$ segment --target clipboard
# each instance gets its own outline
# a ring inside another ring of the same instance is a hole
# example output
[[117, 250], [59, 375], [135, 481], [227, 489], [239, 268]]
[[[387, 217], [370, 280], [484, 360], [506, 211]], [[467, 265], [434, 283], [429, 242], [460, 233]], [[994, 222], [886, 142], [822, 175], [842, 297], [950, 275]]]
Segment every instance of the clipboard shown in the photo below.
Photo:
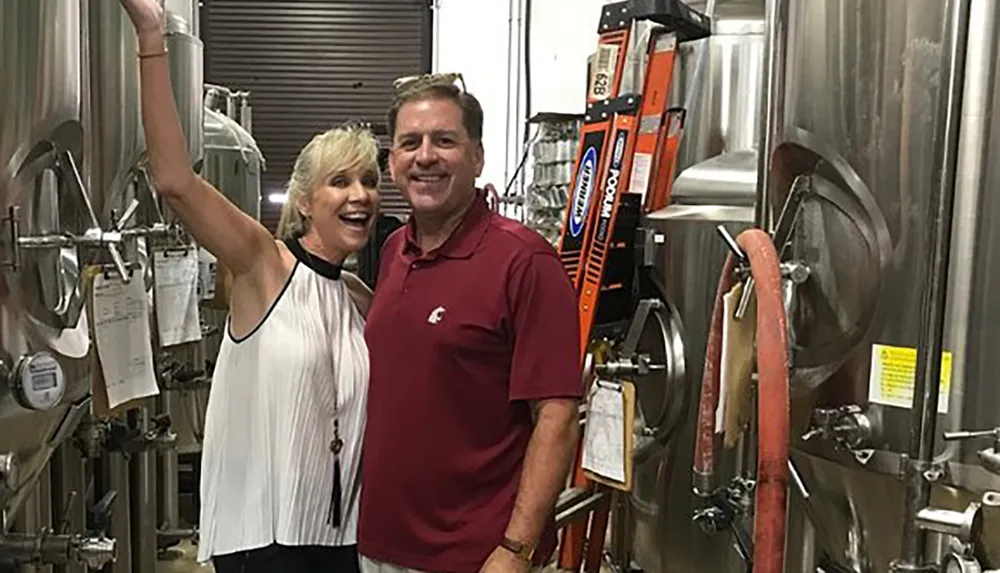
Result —
[[[105, 421], [142, 406], [148, 398], [137, 398], [121, 404], [114, 408], [110, 408], [107, 386], [103, 373], [103, 369], [98, 349], [96, 343], [95, 320], [91, 318], [88, 322], [88, 333], [92, 341], [90, 353], [91, 379], [91, 415], [100, 420]], [[84, 267], [82, 275], [85, 289], [85, 306], [88, 317], [94, 316], [94, 283], [97, 276], [102, 275], [107, 279], [113, 276], [118, 276], [116, 270], [108, 265], [89, 265]], [[131, 278], [135, 279], [136, 265], [130, 263], [126, 266]]]
[[[92, 342], [90, 354], [91, 380], [91, 413], [96, 419], [107, 420], [127, 411], [138, 407], [139, 403], [129, 404], [123, 404], [113, 410], [109, 408], [109, 402], [106, 383], [103, 374], [101, 361], [95, 343]], [[102, 273], [106, 277], [110, 277], [110, 269], [102, 265], [88, 265], [83, 270], [83, 276], [85, 288], [85, 304], [88, 317], [94, 317], [94, 299], [93, 290], [95, 278]], [[92, 341], [96, 340], [93, 319], [89, 320], [88, 333]]]
[[[616, 382], [597, 379], [594, 383], [587, 397], [588, 403], [588, 415], [582, 442], [583, 454], [581, 460], [581, 466], [584, 474], [591, 481], [622, 491], [631, 491], [633, 484], [633, 469], [635, 404], [636, 400], [634, 384], [628, 381]], [[614, 412], [605, 411], [599, 414], [593, 410], [592, 405], [613, 405]], [[611, 463], [620, 476], [601, 470], [601, 466], [607, 468]], [[621, 432], [620, 442], [612, 436], [610, 432]], [[608, 399], [617, 396], [613, 401]], [[620, 403], [621, 411], [617, 411]]]

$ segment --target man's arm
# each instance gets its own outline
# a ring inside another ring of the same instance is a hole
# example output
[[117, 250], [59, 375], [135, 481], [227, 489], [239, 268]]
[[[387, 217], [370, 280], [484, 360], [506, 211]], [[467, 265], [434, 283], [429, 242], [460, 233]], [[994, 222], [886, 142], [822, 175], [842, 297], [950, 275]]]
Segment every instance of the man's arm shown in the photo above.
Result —
[[578, 404], [583, 392], [580, 366], [579, 323], [575, 293], [562, 264], [552, 252], [536, 252], [522, 260], [511, 274], [508, 290], [514, 341], [510, 396], [511, 401], [524, 401], [531, 405], [534, 425], [523, 464], [516, 504], [506, 530], [506, 537], [534, 548], [538, 546], [547, 522], [551, 517], [557, 500], [566, 483], [579, 433]]
[[510, 539], [536, 547], [545, 525], [551, 514], [559, 495], [565, 486], [579, 432], [578, 400], [572, 399], [548, 399], [536, 402], [533, 406], [536, 422], [526, 453], [516, 504], [505, 534]]

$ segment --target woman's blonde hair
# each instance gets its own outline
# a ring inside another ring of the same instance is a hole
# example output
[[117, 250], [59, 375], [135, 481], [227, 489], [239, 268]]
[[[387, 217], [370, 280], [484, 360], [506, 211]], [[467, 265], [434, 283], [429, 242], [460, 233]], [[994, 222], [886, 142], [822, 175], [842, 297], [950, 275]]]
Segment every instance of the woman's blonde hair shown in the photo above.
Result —
[[293, 237], [305, 233], [308, 229], [308, 222], [300, 210], [301, 203], [309, 198], [320, 182], [337, 172], [373, 173], [378, 179], [380, 172], [378, 161], [378, 142], [369, 129], [359, 124], [348, 123], [316, 135], [299, 153], [286, 189], [286, 199], [282, 209], [276, 235], [282, 239]]

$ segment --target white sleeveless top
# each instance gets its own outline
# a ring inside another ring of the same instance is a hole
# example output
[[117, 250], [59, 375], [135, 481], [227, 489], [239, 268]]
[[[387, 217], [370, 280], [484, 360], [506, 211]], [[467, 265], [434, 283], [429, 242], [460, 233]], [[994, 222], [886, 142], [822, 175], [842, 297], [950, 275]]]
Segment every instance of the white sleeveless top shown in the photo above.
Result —
[[[363, 320], [339, 275], [339, 268], [307, 254], [295, 240], [286, 242], [297, 259], [287, 283], [256, 329], [241, 339], [233, 339], [228, 320], [213, 375], [207, 413], [202, 457], [199, 561], [204, 562], [215, 556], [261, 548], [271, 544], [339, 546], [355, 544], [360, 484], [358, 477], [364, 427], [369, 367]], [[335, 419], [343, 446], [340, 451], [340, 527], [335, 527], [331, 518], [335, 462], [332, 443], [335, 439]]]

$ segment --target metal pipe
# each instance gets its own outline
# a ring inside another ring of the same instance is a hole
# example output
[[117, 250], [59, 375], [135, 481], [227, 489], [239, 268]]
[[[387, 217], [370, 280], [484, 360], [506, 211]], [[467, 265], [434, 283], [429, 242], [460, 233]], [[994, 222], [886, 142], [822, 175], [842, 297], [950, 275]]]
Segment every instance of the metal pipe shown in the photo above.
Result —
[[771, 175], [772, 153], [784, 131], [785, 105], [786, 48], [789, 22], [790, 0], [766, 0], [766, 20], [765, 24], [767, 52], [764, 64], [764, 95], [761, 99], [758, 115], [760, 130], [758, 149], [757, 197], [755, 207], [755, 221], [760, 228], [770, 232], [772, 223], [771, 188]]
[[[179, 487], [178, 464], [178, 452], [174, 447], [161, 452], [161, 470], [159, 486], [162, 503], [162, 526], [168, 530], [175, 530], [179, 528]], [[173, 411], [174, 397], [174, 392], [166, 391], [161, 394], [161, 413], [171, 415]]]
[[[995, 59], [997, 52], [998, 17], [1000, 13], [996, 0], [973, 0], [971, 7], [959, 144], [955, 212], [953, 219], [953, 258], [949, 275], [948, 292], [952, 293], [949, 326], [946, 338], [950, 347], [960, 351], [966, 347], [975, 269], [974, 259], [978, 217], [988, 163], [987, 153], [993, 108], [993, 89], [995, 78]], [[965, 360], [954, 360], [952, 364], [949, 409], [944, 426], [952, 431], [962, 428], [965, 382]], [[942, 463], [956, 459], [963, 444], [951, 440], [937, 462]]]
[[981, 530], [982, 524], [981, 504], [973, 503], [964, 511], [957, 511], [929, 508], [925, 508], [919, 511], [916, 517], [917, 524], [921, 529], [955, 537], [962, 543], [974, 543]]
[[932, 223], [928, 249], [929, 273], [924, 288], [920, 331], [918, 339], [917, 367], [910, 427], [909, 459], [907, 463], [905, 500], [901, 559], [892, 563], [894, 571], [916, 571], [935, 570], [936, 566], [926, 563], [927, 532], [918, 526], [917, 514], [929, 505], [932, 484], [925, 474], [930, 468], [935, 440], [941, 367], [953, 209], [955, 200], [956, 174], [971, 0], [952, 0], [949, 4], [945, 68], [947, 81], [942, 88], [940, 103], [943, 120], [942, 133], [937, 140], [942, 142], [940, 180], [931, 195]]
[[[155, 452], [147, 450], [132, 454], [130, 472], [130, 514], [133, 549], [131, 573], [156, 573], [157, 539], [157, 514], [155, 490]], [[148, 403], [136, 412], [139, 426], [143, 433], [147, 432], [151, 429], [149, 408], [151, 404]]]

